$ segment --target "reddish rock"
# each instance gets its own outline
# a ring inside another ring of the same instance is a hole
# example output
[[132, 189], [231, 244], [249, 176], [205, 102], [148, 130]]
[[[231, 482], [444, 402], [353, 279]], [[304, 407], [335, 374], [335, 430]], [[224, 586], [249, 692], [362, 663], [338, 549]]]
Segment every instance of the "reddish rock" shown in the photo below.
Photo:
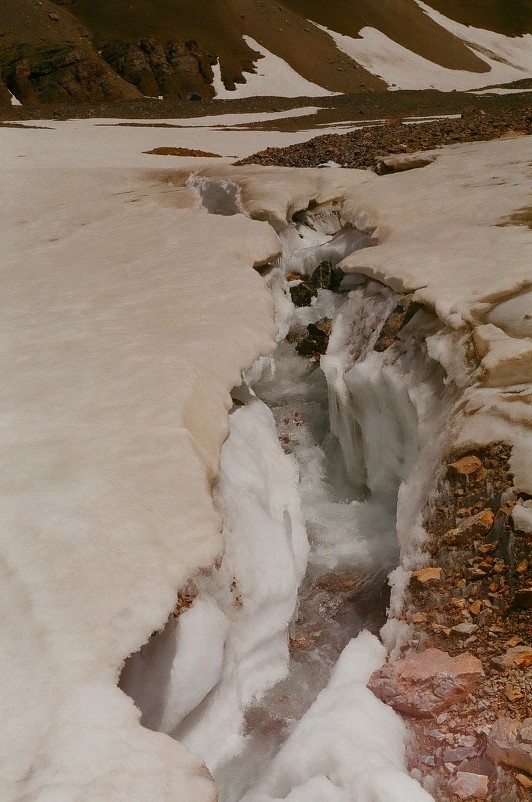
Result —
[[412, 572], [412, 581], [417, 584], [424, 586], [431, 584], [440, 582], [442, 577], [442, 568], [437, 566], [429, 566]]
[[453, 704], [462, 700], [479, 685], [484, 676], [481, 662], [475, 657], [467, 653], [454, 657], [438, 649], [431, 648], [419, 653], [413, 654], [392, 664], [388, 663], [372, 675], [368, 686], [380, 699], [401, 712], [416, 717], [433, 717]]
[[508, 649], [505, 654], [494, 657], [491, 662], [495, 667], [503, 670], [507, 668], [526, 668], [532, 666], [532, 647], [518, 645]]
[[479, 458], [473, 455], [470, 455], [462, 458], [448, 465], [449, 473], [465, 477], [475, 474], [483, 469], [482, 463]]
[[532, 774], [532, 719], [526, 719], [522, 722], [515, 719], [505, 717], [496, 721], [491, 730], [488, 740], [486, 755], [493, 763], [503, 763]]
[[449, 788], [452, 792], [461, 799], [478, 799], [482, 800], [487, 798], [489, 782], [487, 776], [473, 773], [458, 771], [449, 784]]

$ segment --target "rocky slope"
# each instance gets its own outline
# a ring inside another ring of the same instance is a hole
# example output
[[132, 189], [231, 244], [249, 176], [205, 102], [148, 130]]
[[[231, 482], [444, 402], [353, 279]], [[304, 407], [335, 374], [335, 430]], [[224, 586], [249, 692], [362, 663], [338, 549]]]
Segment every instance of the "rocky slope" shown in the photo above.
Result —
[[[481, 75], [490, 73], [485, 53], [472, 49], [465, 41], [430, 17], [415, 0], [385, 0], [377, 4], [370, 0], [354, 3], [332, 0], [327, 4], [305, 0], [230, 0], [224, 5], [208, 0], [199, 5], [191, 0], [144, 0], [134, 4], [121, 0], [111, 4], [89, 0], [4, 0], [0, 9], [0, 105], [10, 104], [12, 93], [22, 104], [115, 101], [145, 96], [164, 97], [171, 100], [208, 99], [215, 96], [213, 65], [219, 66], [219, 79], [229, 92], [246, 82], [246, 76], [259, 70], [262, 57], [247, 37], [288, 64], [299, 76], [331, 92], [348, 93], [383, 90], [388, 87], [377, 69], [344, 52], [328, 33], [330, 29], [357, 42], [361, 30], [373, 30], [393, 44], [442, 68]], [[439, 0], [431, 6], [452, 19], [517, 37], [532, 29], [532, 0], [514, 0], [503, 5], [493, 0], [482, 4]]]

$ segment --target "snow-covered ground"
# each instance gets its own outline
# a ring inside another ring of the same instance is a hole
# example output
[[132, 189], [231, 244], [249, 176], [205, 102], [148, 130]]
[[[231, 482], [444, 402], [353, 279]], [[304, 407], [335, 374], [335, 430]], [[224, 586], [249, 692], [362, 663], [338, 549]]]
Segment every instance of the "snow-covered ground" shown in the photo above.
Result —
[[[141, 151], [159, 145], [180, 145], [240, 156], [262, 147], [262, 132], [136, 128], [74, 121], [51, 124], [52, 130], [0, 128], [0, 171], [3, 201], [1, 414], [4, 464], [0, 502], [2, 506], [1, 720], [0, 799], [4, 802], [109, 802], [114, 799], [208, 802], [216, 793], [201, 756], [216, 770], [242, 749], [242, 706], [287, 670], [286, 637], [306, 556], [295, 463], [280, 450], [268, 408], [245, 394], [233, 411], [215, 506], [212, 494], [232, 403], [229, 392], [258, 357], [272, 353], [276, 333], [272, 296], [254, 266], [273, 262], [285, 246], [292, 254], [289, 267], [307, 269], [327, 242], [308, 239], [308, 250], [296, 253], [292, 215], [309, 207], [339, 207], [341, 219], [378, 243], [349, 254], [354, 241], [345, 235], [335, 245], [344, 270], [374, 279], [396, 291], [408, 291], [437, 314], [442, 330], [426, 341], [431, 360], [463, 392], [452, 429], [453, 442], [481, 442], [501, 437], [513, 443], [512, 466], [517, 488], [532, 493], [531, 407], [532, 343], [529, 320], [531, 230], [524, 223], [529, 206], [531, 137], [446, 148], [427, 167], [381, 178], [367, 171], [229, 167], [221, 161], [147, 157]], [[431, 798], [404, 773], [404, 732], [400, 720], [366, 691], [365, 681], [385, 655], [375, 637], [364, 634], [346, 648], [328, 684], [247, 798], [255, 802], [283, 798], [300, 802], [390, 802]], [[381, 469], [390, 463], [386, 450], [426, 405], [426, 391], [406, 387], [391, 364], [388, 382], [401, 400], [396, 424], [381, 432], [379, 452], [367, 462], [368, 486], [377, 493], [384, 474], [399, 494], [397, 529], [404, 572], [415, 563], [422, 481]], [[182, 738], [199, 757], [171, 737], [139, 726], [140, 713], [116, 685], [125, 659], [157, 632], [164, 632], [136, 660], [159, 643], [163, 707], [143, 683], [153, 725]], [[359, 414], [377, 428], [380, 393], [369, 363], [359, 373], [346, 364], [345, 387], [362, 380], [368, 402]], [[345, 398], [340, 326], [330, 354], [329, 375]], [[178, 594], [194, 578], [198, 598], [171, 629]], [[472, 339], [481, 363], [475, 373], [466, 374], [459, 344]], [[278, 324], [287, 312], [280, 285], [276, 290]], [[201, 191], [223, 213], [210, 215], [200, 202]], [[336, 425], [345, 429], [348, 417], [338, 408]], [[397, 634], [392, 626], [384, 633], [391, 647]], [[278, 135], [284, 144], [307, 135]], [[178, 690], [181, 677], [189, 677], [185, 695]], [[168, 167], [183, 170], [172, 180]], [[396, 598], [403, 577], [396, 575]]]

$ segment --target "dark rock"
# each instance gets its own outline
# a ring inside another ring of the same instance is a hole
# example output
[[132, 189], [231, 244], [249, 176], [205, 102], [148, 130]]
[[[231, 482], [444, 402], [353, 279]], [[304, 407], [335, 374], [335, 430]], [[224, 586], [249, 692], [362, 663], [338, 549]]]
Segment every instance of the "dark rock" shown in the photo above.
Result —
[[516, 609], [532, 609], [532, 588], [523, 588], [518, 591], [515, 595], [513, 599], [511, 604], [512, 608]]
[[414, 302], [409, 298], [405, 296], [396, 306], [393, 311], [384, 324], [379, 334], [374, 347], [374, 351], [381, 352], [387, 350], [395, 341], [399, 332], [412, 318], [418, 310], [422, 308], [421, 304]]
[[292, 301], [296, 307], [300, 307], [309, 306], [313, 297], [317, 296], [317, 291], [316, 287], [305, 281], [304, 281], [299, 284], [290, 288], [290, 293]]
[[327, 260], [323, 260], [315, 269], [309, 279], [309, 283], [317, 289], [326, 289], [332, 291], [337, 291], [344, 275], [343, 271], [337, 268], [333, 268], [331, 262]]
[[82, 102], [108, 100], [121, 100], [138, 96], [138, 92], [118, 77], [100, 57], [85, 47], [67, 44], [54, 46], [41, 46], [29, 48], [18, 48], [16, 52], [2, 67], [2, 76], [5, 83], [12, 93], [23, 103]]
[[299, 341], [296, 346], [296, 349], [300, 355], [308, 357], [321, 355], [325, 353], [327, 349], [332, 323], [330, 319], [324, 318], [307, 326], [308, 336]]
[[443, 754], [443, 761], [446, 763], [460, 763], [464, 760], [478, 756], [478, 749], [474, 747], [457, 747], [445, 750]]

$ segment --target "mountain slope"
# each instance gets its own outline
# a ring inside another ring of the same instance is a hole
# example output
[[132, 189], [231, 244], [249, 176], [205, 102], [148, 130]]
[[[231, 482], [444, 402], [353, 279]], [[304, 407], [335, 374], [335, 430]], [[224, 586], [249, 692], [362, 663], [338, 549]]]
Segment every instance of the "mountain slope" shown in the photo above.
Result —
[[[0, 70], [0, 81], [22, 102], [76, 102], [81, 100], [122, 99], [144, 95], [178, 99], [239, 95], [239, 88], [252, 73], [268, 70], [268, 54], [283, 60], [286, 74], [295, 72], [303, 78], [301, 94], [309, 94], [309, 82], [322, 88], [315, 94], [352, 93], [393, 88], [474, 88], [532, 76], [532, 66], [520, 56], [513, 61], [515, 48], [532, 52], [532, 41], [506, 38], [532, 32], [532, 0], [487, 0], [481, 4], [472, 0], [431, 0], [430, 8], [418, 0], [320, 0], [228, 0], [222, 5], [216, 0], [153, 0], [46, 0], [38, 6], [31, 0], [4, 0], [0, 12]], [[283, 65], [278, 61], [277, 85], [272, 77], [270, 94], [283, 94]], [[471, 24], [478, 28], [496, 31], [488, 41], [484, 32], [464, 27]], [[0, 103], [10, 102], [8, 94], [0, 82]], [[505, 63], [510, 68], [497, 72], [493, 67]], [[398, 67], [396, 80], [390, 65]]]

